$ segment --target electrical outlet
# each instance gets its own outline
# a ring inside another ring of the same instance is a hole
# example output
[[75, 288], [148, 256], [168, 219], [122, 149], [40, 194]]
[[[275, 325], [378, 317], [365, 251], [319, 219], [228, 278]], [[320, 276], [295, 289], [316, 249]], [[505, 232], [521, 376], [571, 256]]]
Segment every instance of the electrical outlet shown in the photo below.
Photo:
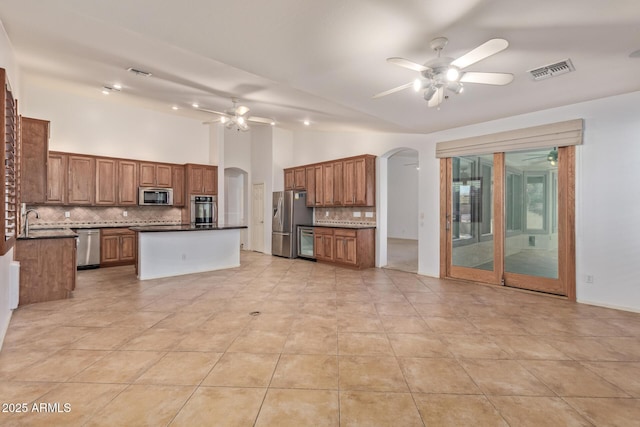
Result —
[[181, 259], [182, 257], [182, 261], [185, 261], [187, 259], [187, 255], [183, 253]]
[[329, 212], [327, 211], [325, 211], [325, 217], [328, 217], [329, 216]]
[[361, 212], [353, 212], [353, 217], [361, 217]]
[[595, 283], [594, 282], [594, 276], [592, 275], [587, 275], [586, 278], [586, 283], [591, 284]]
[[123, 211], [122, 215], [124, 216], [122, 217], [126, 217], [128, 216], [128, 212], [126, 211], [127, 210]]
[[373, 218], [374, 214], [373, 212], [366, 212], [365, 215], [366, 218]]
[[66, 218], [70, 218], [70, 213], [69, 211], [65, 211], [64, 213], [64, 217]]

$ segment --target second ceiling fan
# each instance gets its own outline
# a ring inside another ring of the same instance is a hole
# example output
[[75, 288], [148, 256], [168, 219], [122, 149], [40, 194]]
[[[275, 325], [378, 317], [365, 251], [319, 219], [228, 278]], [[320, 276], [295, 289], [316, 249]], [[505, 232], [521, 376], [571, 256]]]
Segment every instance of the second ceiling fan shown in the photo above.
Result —
[[430, 107], [438, 106], [445, 98], [445, 89], [459, 95], [464, 89], [463, 83], [469, 83], [495, 85], [507, 85], [513, 80], [513, 74], [507, 73], [463, 71], [468, 67], [507, 48], [509, 43], [505, 40], [497, 38], [489, 40], [471, 51], [456, 59], [440, 56], [441, 52], [448, 42], [446, 37], [437, 37], [430, 42], [430, 47], [437, 52], [437, 58], [431, 60], [422, 65], [403, 58], [395, 57], [388, 58], [387, 62], [415, 71], [419, 72], [420, 76], [413, 81], [377, 94], [372, 98], [378, 98], [412, 87], [418, 92], [422, 91], [425, 99]]
[[247, 115], [250, 110], [249, 107], [242, 105], [237, 105], [239, 99], [235, 98], [232, 98], [233, 107], [222, 112], [212, 110], [198, 107], [199, 110], [219, 115], [220, 116], [220, 122], [224, 124], [227, 129], [236, 129], [239, 131], [245, 131], [249, 130], [248, 122], [251, 122], [274, 125], [275, 124], [274, 120], [255, 116], [249, 116]]

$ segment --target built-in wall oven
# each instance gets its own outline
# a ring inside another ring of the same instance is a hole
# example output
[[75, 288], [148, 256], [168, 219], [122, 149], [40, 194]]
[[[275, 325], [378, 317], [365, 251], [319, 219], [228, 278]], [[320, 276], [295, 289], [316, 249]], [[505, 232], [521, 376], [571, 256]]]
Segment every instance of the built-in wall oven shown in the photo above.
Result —
[[298, 250], [296, 255], [301, 258], [315, 259], [314, 250], [314, 227], [298, 226], [297, 231], [297, 246]]
[[191, 207], [191, 224], [198, 226], [199, 225], [217, 225], [218, 218], [217, 217], [217, 201], [216, 196], [198, 195], [193, 195], [190, 197]]

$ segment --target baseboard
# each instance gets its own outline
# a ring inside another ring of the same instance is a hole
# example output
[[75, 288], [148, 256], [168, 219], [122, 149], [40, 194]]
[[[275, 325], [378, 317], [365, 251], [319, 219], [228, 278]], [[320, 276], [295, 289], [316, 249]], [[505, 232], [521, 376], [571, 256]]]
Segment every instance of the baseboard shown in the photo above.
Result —
[[1, 351], [3, 345], [4, 339], [8, 330], [13, 310], [8, 310], [8, 313], [6, 317], [6, 322], [4, 321], [0, 322], [0, 349]]
[[612, 309], [636, 313], [640, 313], [640, 309], [639, 308], [635, 308], [615, 305], [600, 303], [602, 302], [597, 302], [579, 299], [577, 299], [576, 302], [583, 304]]

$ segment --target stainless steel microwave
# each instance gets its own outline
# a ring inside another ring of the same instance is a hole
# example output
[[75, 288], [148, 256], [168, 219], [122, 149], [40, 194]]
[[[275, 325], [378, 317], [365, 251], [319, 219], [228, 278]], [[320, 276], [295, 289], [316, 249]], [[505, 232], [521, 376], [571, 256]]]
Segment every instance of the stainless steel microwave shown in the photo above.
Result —
[[169, 188], [159, 188], [143, 187], [139, 187], [139, 191], [138, 204], [148, 206], [173, 206], [173, 189]]

